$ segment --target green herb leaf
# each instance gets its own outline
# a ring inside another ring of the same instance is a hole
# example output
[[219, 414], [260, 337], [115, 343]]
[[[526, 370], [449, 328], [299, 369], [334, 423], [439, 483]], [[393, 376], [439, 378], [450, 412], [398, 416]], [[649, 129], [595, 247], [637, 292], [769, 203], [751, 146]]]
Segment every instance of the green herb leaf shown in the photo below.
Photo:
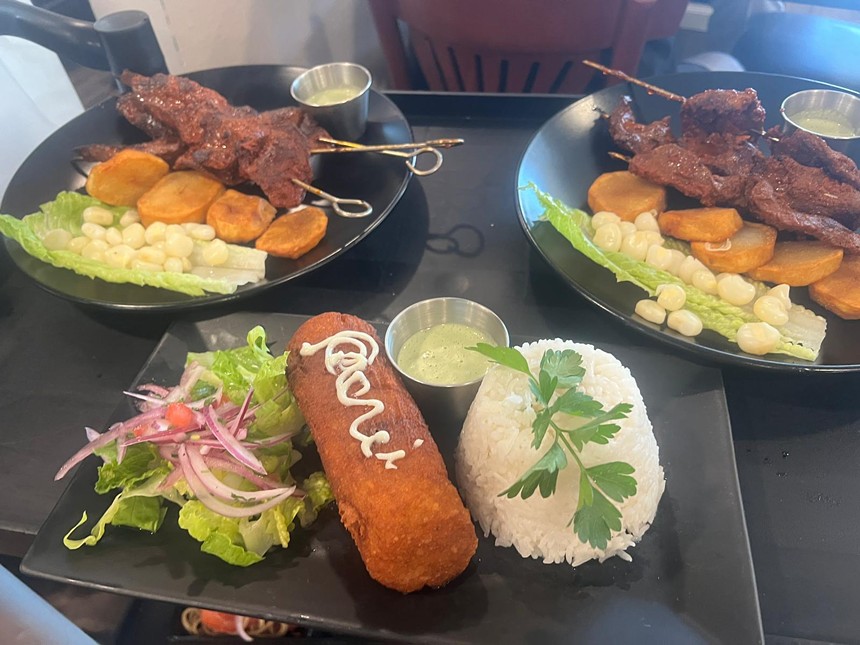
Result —
[[609, 421], [625, 418], [632, 409], [630, 404], [623, 403], [615, 406], [609, 411], [573, 430], [563, 430], [578, 450], [582, 450], [585, 444], [592, 442], [597, 444], [606, 445], [609, 441], [621, 429], [617, 424], [607, 423]]
[[585, 374], [585, 370], [582, 366], [582, 356], [574, 350], [569, 349], [561, 351], [549, 350], [545, 352], [542, 358], [540, 367], [550, 375], [558, 378], [558, 386], [564, 388], [572, 388], [577, 386], [581, 382], [582, 378]]
[[499, 346], [495, 346], [484, 343], [479, 343], [474, 347], [470, 347], [466, 349], [478, 352], [488, 357], [491, 361], [531, 376], [528, 363], [523, 355], [517, 350], [513, 348]]
[[637, 488], [637, 481], [631, 476], [636, 470], [626, 462], [610, 462], [588, 468], [587, 473], [593, 483], [608, 497], [619, 502], [636, 494]]
[[596, 416], [604, 411], [602, 404], [586, 394], [573, 388], [571, 388], [561, 395], [553, 404], [553, 411], [565, 413], [574, 416], [584, 418], [590, 418]]
[[514, 484], [499, 495], [514, 498], [519, 496], [526, 500], [533, 495], [536, 489], [540, 488], [541, 497], [547, 498], [555, 492], [556, 485], [559, 471], [567, 466], [567, 458], [562, 448], [556, 442], [539, 461], [535, 464]]
[[537, 414], [532, 426], [533, 436], [532, 446], [534, 449], [538, 449], [543, 441], [543, 440], [550, 425], [552, 416], [552, 410], [545, 408]]
[[594, 491], [591, 482], [585, 469], [580, 469], [580, 482], [579, 495], [577, 507], [577, 511], [584, 506], [590, 506], [593, 502], [593, 493]]
[[557, 377], [550, 376], [544, 369], [539, 372], [539, 382], [540, 400], [545, 405], [549, 405], [549, 402], [558, 385], [558, 381]]
[[573, 526], [575, 532], [581, 541], [601, 550], [605, 548], [611, 536], [611, 532], [621, 530], [621, 513], [601, 492], [592, 489], [593, 498], [591, 505], [584, 505], [575, 512], [573, 519]]

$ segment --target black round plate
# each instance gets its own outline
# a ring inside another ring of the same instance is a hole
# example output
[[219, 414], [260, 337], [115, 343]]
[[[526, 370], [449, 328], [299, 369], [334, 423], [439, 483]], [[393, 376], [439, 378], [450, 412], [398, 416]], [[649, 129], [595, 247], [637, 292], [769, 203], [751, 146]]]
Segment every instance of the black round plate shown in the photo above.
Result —
[[[649, 122], [670, 114], [677, 125], [680, 105], [649, 94], [640, 87], [622, 84], [601, 91], [577, 101], [548, 121], [531, 140], [519, 165], [517, 177], [517, 202], [521, 225], [531, 242], [553, 268], [583, 296], [635, 329], [657, 339], [710, 360], [742, 366], [792, 372], [826, 371], [843, 372], [860, 370], [860, 322], [846, 321], [810, 302], [805, 288], [792, 288], [792, 299], [824, 316], [827, 321], [827, 335], [816, 363], [779, 355], [755, 356], [741, 352], [737, 346], [715, 333], [706, 331], [696, 338], [688, 338], [647, 322], [632, 313], [636, 302], [643, 297], [641, 289], [628, 283], [618, 283], [611, 272], [595, 264], [577, 252], [549, 223], [540, 220], [543, 211], [531, 191], [518, 190], [530, 182], [573, 207], [587, 209], [587, 189], [600, 173], [624, 169], [624, 163], [607, 156], [609, 151], [616, 149], [599, 114], [611, 112], [623, 94], [632, 94], [641, 121]], [[754, 88], [767, 112], [767, 127], [781, 123], [779, 107], [785, 97], [803, 89], [832, 86], [796, 78], [758, 73], [715, 72], [676, 74], [647, 79], [654, 84], [684, 96], [715, 88], [737, 89]], [[670, 206], [689, 205], [690, 201], [677, 194], [669, 198]]]
[[[143, 310], [174, 310], [194, 308], [246, 297], [287, 281], [322, 266], [356, 244], [382, 222], [403, 194], [411, 176], [402, 159], [375, 154], [343, 154], [316, 157], [315, 186], [339, 197], [364, 199], [374, 207], [373, 215], [362, 219], [344, 219], [330, 212], [329, 225], [325, 238], [317, 247], [297, 260], [268, 257], [265, 281], [237, 288], [235, 293], [227, 295], [217, 294], [195, 297], [162, 289], [94, 280], [41, 262], [26, 254], [17, 243], [6, 239], [6, 246], [14, 262], [45, 289], [59, 296], [88, 305], [116, 309]], [[133, 143], [145, 140], [145, 135], [126, 122], [115, 108], [115, 99], [109, 99], [83, 113], [56, 131], [29, 156], [15, 174], [5, 194], [0, 211], [21, 217], [36, 210], [63, 190], [80, 190], [86, 178], [72, 163], [76, 147], [92, 143]], [[190, 78], [221, 93], [234, 105], [250, 105], [260, 111], [296, 104], [290, 95], [290, 84], [304, 69], [296, 67], [255, 65], [215, 69], [188, 74]], [[368, 127], [360, 142], [370, 144], [411, 142], [413, 137], [406, 118], [392, 102], [380, 93], [371, 90]]]

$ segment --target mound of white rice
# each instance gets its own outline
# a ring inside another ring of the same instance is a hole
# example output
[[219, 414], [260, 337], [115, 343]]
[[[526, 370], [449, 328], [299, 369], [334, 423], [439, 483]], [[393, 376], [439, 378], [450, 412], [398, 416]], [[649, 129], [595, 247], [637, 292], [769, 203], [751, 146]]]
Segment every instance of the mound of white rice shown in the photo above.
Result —
[[[514, 546], [523, 557], [541, 558], [548, 563], [568, 562], [575, 566], [592, 559], [604, 560], [616, 555], [630, 561], [626, 549], [635, 545], [652, 523], [665, 485], [664, 472], [659, 463], [659, 452], [639, 389], [629, 370], [610, 354], [590, 346], [556, 339], [526, 344], [518, 348], [528, 361], [533, 374], [538, 375], [541, 357], [547, 349], [572, 349], [581, 354], [586, 371], [580, 389], [602, 403], [606, 410], [623, 401], [634, 406], [627, 418], [616, 421], [621, 429], [607, 445], [587, 444], [580, 455], [585, 467], [613, 461], [627, 461], [635, 470], [637, 493], [617, 505], [622, 513], [622, 531], [613, 534], [605, 549], [600, 550], [580, 541], [569, 522], [576, 510], [579, 488], [579, 470], [573, 458], [559, 474], [556, 492], [545, 500], [538, 490], [527, 500], [499, 496], [545, 453], [552, 439], [551, 428], [538, 451], [531, 447], [534, 398], [525, 375], [495, 364], [487, 373], [465, 421], [456, 455], [456, 472], [460, 490], [474, 518], [480, 523], [485, 535], [494, 534], [497, 546]], [[564, 415], [555, 417], [564, 428]]]

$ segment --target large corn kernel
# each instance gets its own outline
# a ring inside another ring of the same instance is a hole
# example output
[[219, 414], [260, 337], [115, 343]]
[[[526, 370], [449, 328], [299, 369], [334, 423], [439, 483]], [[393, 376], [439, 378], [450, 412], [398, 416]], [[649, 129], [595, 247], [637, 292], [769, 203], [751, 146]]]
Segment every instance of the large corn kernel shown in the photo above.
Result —
[[680, 285], [674, 284], [661, 284], [656, 288], [657, 299], [657, 303], [668, 311], [677, 311], [684, 307], [686, 300], [686, 292]]
[[713, 273], [707, 269], [698, 269], [693, 272], [691, 280], [693, 286], [705, 292], [713, 295], [717, 295], [717, 281]]
[[166, 225], [162, 222], [157, 221], [150, 224], [145, 231], [145, 240], [146, 244], [153, 245], [157, 242], [165, 240], [166, 230]]
[[603, 225], [595, 231], [593, 241], [601, 250], [615, 252], [620, 250], [622, 242], [622, 236], [618, 224], [609, 222]]
[[695, 271], [705, 269], [707, 268], [697, 259], [693, 256], [689, 255], [684, 257], [678, 268], [676, 275], [683, 281], [688, 284], [692, 284], [692, 276]]
[[123, 243], [123, 237], [122, 233], [119, 228], [111, 227], [106, 230], [105, 237], [105, 241], [111, 246], [115, 246]]
[[150, 246], [148, 247], [144, 247], [137, 251], [136, 258], [144, 262], [160, 265], [163, 265], [166, 259], [166, 255], [164, 251], [154, 247]]
[[763, 295], [754, 302], [753, 310], [756, 316], [762, 321], [774, 326], [780, 326], [788, 322], [788, 313], [783, 303], [778, 297], [770, 295]]
[[766, 294], [775, 297], [781, 301], [786, 311], [790, 311], [792, 304], [790, 298], [790, 287], [786, 284], [781, 284], [771, 288]]
[[617, 214], [607, 211], [599, 211], [592, 216], [591, 223], [594, 229], [598, 229], [608, 223], [613, 223], [618, 224], [621, 220]]
[[624, 237], [621, 246], [621, 252], [627, 255], [633, 259], [639, 261], [645, 260], [649, 247], [647, 236], [644, 232], [637, 231], [630, 235]]
[[764, 322], [757, 322], [753, 323], [745, 323], [739, 328], [736, 336], [736, 340], [741, 350], [748, 353], [756, 355], [763, 355], [773, 351], [778, 345], [780, 338], [780, 334], [778, 330], [769, 324]]
[[677, 311], [673, 311], [668, 314], [667, 323], [670, 328], [685, 336], [692, 337], [696, 336], [702, 331], [703, 327], [701, 319], [695, 314], [688, 310], [682, 309]]
[[108, 210], [99, 206], [91, 206], [84, 209], [82, 215], [83, 222], [88, 223], [93, 223], [104, 227], [111, 226], [114, 221], [114, 215]]
[[202, 259], [210, 266], [219, 266], [224, 264], [227, 260], [229, 256], [229, 250], [225, 242], [219, 239], [216, 239], [206, 245], [202, 252]]
[[135, 250], [128, 246], [123, 244], [119, 244], [106, 250], [104, 254], [104, 258], [106, 263], [115, 268], [128, 268], [135, 256]]
[[617, 223], [621, 231], [622, 237], [627, 237], [637, 232], [635, 225], [631, 222], [625, 221]]
[[72, 234], [70, 232], [63, 229], [54, 229], [47, 232], [42, 238], [42, 242], [47, 249], [51, 251], [66, 250], [73, 238]]
[[122, 215], [119, 221], [120, 227], [124, 228], [129, 226], [140, 221], [140, 217], [138, 211], [134, 209], [129, 209]]
[[635, 218], [634, 223], [637, 229], [641, 231], [653, 231], [659, 233], [660, 229], [655, 214], [651, 211], [646, 211], [641, 213]]
[[81, 225], [81, 233], [92, 240], [104, 240], [106, 235], [106, 229], [102, 226], [98, 224], [90, 222], [86, 222]]
[[647, 299], [642, 299], [637, 302], [634, 309], [635, 313], [644, 319], [655, 324], [660, 325], [666, 320], [666, 310], [657, 302]]
[[672, 255], [670, 250], [656, 244], [652, 244], [648, 249], [646, 254], [645, 261], [648, 264], [663, 271], [668, 271], [672, 263]]
[[187, 257], [192, 254], [194, 247], [194, 241], [182, 230], [178, 233], [168, 232], [164, 246], [165, 253], [169, 256], [178, 258]]
[[733, 305], [742, 306], [751, 302], [755, 296], [755, 287], [737, 274], [728, 274], [718, 279], [717, 284], [717, 292], [720, 298]]
[[122, 230], [122, 235], [123, 243], [134, 249], [142, 248], [146, 244], [145, 237], [145, 230], [142, 224], [136, 222], [131, 224]]
[[183, 271], [183, 265], [182, 258], [176, 257], [168, 257], [164, 263], [164, 270], [169, 272], [182, 273]]
[[90, 242], [90, 238], [83, 236], [79, 236], [71, 239], [67, 246], [67, 250], [68, 250], [74, 253], [81, 254], [83, 250]]

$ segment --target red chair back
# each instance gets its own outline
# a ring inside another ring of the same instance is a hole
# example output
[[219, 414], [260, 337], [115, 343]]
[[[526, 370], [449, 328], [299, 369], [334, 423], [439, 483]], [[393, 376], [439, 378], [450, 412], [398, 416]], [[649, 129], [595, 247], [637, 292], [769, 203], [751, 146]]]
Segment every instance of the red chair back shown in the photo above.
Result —
[[[570, 0], [369, 0], [383, 49], [391, 69], [394, 86], [399, 89], [414, 89], [409, 67], [410, 54], [414, 57], [432, 91], [454, 91], [537, 93], [580, 93], [594, 77], [595, 71], [581, 64], [581, 59], [592, 58], [634, 75], [646, 40], [677, 31], [687, 0], [593, 0], [586, 2]], [[399, 24], [407, 27], [412, 51], [407, 51]]]

